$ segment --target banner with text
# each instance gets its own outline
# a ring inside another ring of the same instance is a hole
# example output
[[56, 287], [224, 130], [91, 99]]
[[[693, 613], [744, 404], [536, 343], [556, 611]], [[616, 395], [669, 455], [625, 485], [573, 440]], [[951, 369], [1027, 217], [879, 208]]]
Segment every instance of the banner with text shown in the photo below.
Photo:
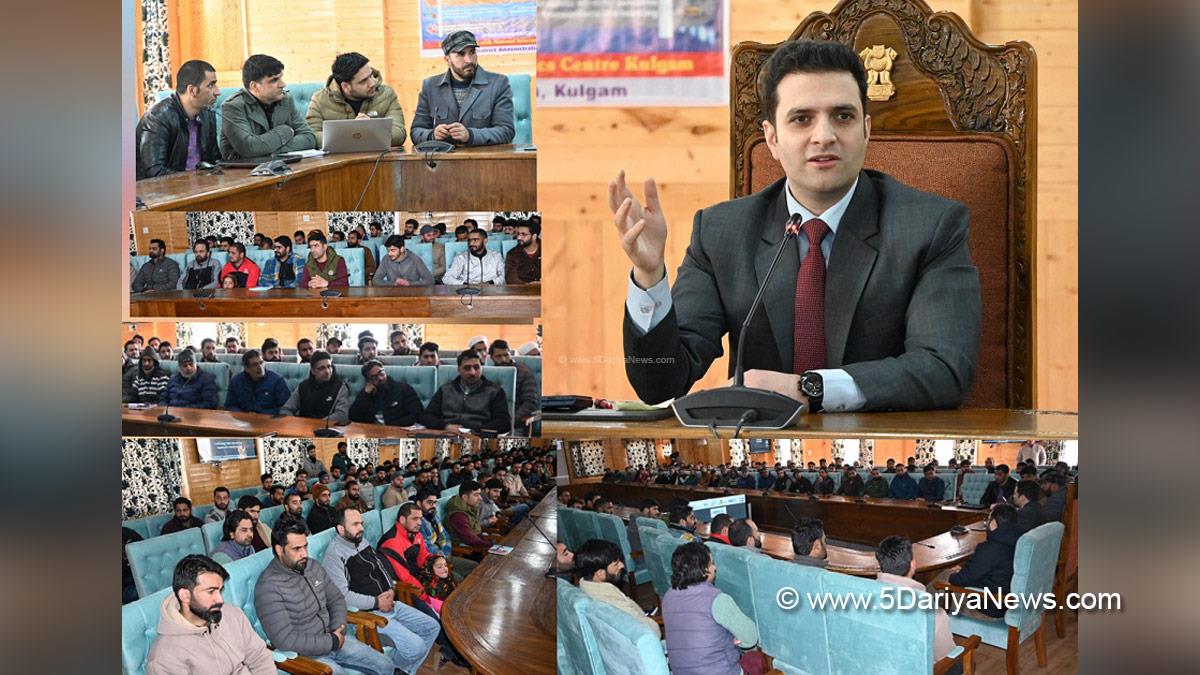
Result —
[[481, 54], [510, 53], [532, 53], [536, 51], [536, 30], [537, 2], [533, 0], [419, 0], [421, 57], [442, 57], [441, 41], [444, 36], [459, 30], [469, 30], [474, 34], [479, 45], [477, 52]]
[[725, 0], [538, 0], [537, 96], [539, 106], [712, 106], [728, 104], [728, 14]]

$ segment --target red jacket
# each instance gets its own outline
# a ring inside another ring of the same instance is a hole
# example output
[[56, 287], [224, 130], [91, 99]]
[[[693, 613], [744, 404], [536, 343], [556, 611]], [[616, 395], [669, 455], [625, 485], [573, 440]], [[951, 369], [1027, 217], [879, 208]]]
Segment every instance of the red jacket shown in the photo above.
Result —
[[244, 287], [248, 288], [252, 288], [258, 285], [260, 274], [260, 270], [257, 264], [247, 257], [243, 259], [242, 264], [236, 268], [230, 261], [226, 263], [221, 270], [218, 281], [223, 282], [226, 276], [232, 273], [238, 272], [246, 274], [246, 282]]
[[[393, 571], [398, 580], [418, 588], [423, 587], [418, 577], [414, 572], [423, 569], [430, 555], [420, 532], [413, 534], [401, 527], [393, 527], [394, 535], [388, 536], [391, 532], [385, 534], [378, 547], [383, 556], [391, 563]], [[401, 560], [407, 561], [402, 564]]]

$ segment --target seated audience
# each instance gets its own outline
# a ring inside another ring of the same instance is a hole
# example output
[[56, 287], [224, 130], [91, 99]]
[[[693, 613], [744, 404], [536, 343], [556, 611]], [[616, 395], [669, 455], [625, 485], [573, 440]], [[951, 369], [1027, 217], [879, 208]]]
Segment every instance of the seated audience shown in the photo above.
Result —
[[835, 484], [833, 478], [828, 475], [828, 471], [823, 468], [818, 471], [818, 478], [815, 483], [814, 490], [815, 494], [822, 495], [832, 495], [835, 491]]
[[[511, 143], [515, 134], [511, 88], [507, 76], [488, 71], [479, 66], [475, 51], [477, 44], [474, 33], [459, 29], [445, 36], [441, 44], [448, 70], [444, 73], [426, 78], [422, 83], [410, 133], [414, 145], [433, 140], [462, 145], [486, 145]], [[468, 99], [470, 115], [465, 114]]]
[[481, 285], [486, 284], [503, 285], [505, 281], [503, 256], [498, 252], [486, 248], [487, 234], [483, 229], [475, 229], [467, 237], [468, 250], [451, 260], [442, 282], [447, 285], [457, 285], [470, 284]]
[[184, 350], [177, 356], [178, 372], [172, 376], [160, 395], [159, 403], [176, 407], [215, 409], [218, 405], [218, 390], [214, 376], [198, 369], [192, 350]]
[[326, 484], [318, 482], [311, 490], [313, 504], [306, 519], [310, 534], [316, 534], [333, 527], [335, 516], [335, 508], [330, 504], [331, 498], [331, 491]]
[[148, 346], [142, 353], [138, 367], [127, 372], [123, 378], [122, 399], [123, 403], [157, 403], [171, 378], [170, 374], [159, 365], [159, 359], [157, 351]]
[[305, 257], [293, 251], [293, 240], [283, 235], [274, 238], [273, 245], [274, 255], [263, 265], [258, 283], [261, 287], [286, 288], [295, 288], [305, 264]]
[[540, 283], [541, 272], [540, 226], [528, 221], [522, 221], [515, 228], [516, 240], [519, 244], [508, 252], [505, 258], [505, 275], [507, 284], [517, 284]]
[[927, 502], [935, 502], [942, 501], [945, 497], [945, 481], [936, 475], [935, 467], [933, 464], [925, 465], [923, 472], [925, 476], [918, 482], [917, 491], [917, 498], [921, 499]]
[[1066, 478], [1058, 471], [1054, 469], [1047, 469], [1040, 477], [1039, 484], [1044, 497], [1040, 502], [1040, 521], [1043, 524], [1062, 520], [1068, 495], [1066, 484]]
[[846, 468], [839, 487], [836, 494], [854, 497], [858, 497], [863, 494], [865, 487], [862, 477], [858, 475], [855, 467], [851, 466]]
[[373, 271], [372, 282], [374, 286], [431, 286], [434, 282], [434, 276], [419, 256], [409, 252], [406, 246], [404, 236], [392, 235], [385, 241], [386, 255], [382, 257], [377, 268]]
[[131, 290], [135, 293], [154, 291], [171, 291], [177, 289], [181, 271], [177, 262], [166, 255], [166, 245], [164, 241], [156, 238], [151, 240], [148, 249], [149, 260], [143, 265], [131, 279]]
[[742, 675], [740, 649], [749, 649], [758, 645], [759, 634], [754, 622], [741, 611], [731, 597], [714, 586], [716, 567], [709, 549], [698, 541], [678, 546], [671, 557], [671, 589], [661, 598], [666, 647], [671, 659], [671, 673], [679, 675]]
[[354, 422], [400, 426], [411, 426], [416, 423], [424, 412], [419, 396], [412, 386], [404, 382], [392, 380], [378, 360], [371, 360], [361, 367], [361, 372], [365, 379], [365, 384], [356, 397], [349, 411], [350, 420]]
[[315, 138], [315, 147], [322, 148], [324, 120], [390, 118], [392, 123], [391, 136], [391, 146], [402, 146], [407, 136], [403, 111], [395, 91], [388, 85], [382, 83], [381, 73], [370, 65], [368, 58], [357, 52], [348, 52], [337, 55], [333, 63], [324, 88], [312, 96], [307, 110], [306, 121]]
[[223, 486], [218, 486], [213, 491], [213, 507], [206, 515], [204, 519], [205, 523], [223, 521], [229, 515], [231, 498], [229, 490]]
[[1041, 487], [1035, 482], [1027, 481], [1019, 481], [1013, 497], [1013, 503], [1017, 508], [1017, 527], [1021, 534], [1029, 531], [1042, 524], [1040, 499], [1042, 495]]
[[[269, 547], [271, 529], [259, 519], [263, 505], [254, 496], [245, 495], [238, 499], [238, 509], [246, 512], [252, 520], [252, 532], [251, 545], [255, 553]], [[283, 486], [279, 486], [281, 496]]]
[[313, 231], [308, 237], [309, 256], [304, 265], [297, 287], [317, 290], [334, 289], [349, 289], [349, 274], [345, 259], [341, 257], [333, 247], [329, 246], [325, 235], [319, 231]]
[[316, 351], [310, 359], [310, 376], [298, 384], [280, 410], [280, 414], [323, 419], [328, 418], [330, 424], [346, 424], [349, 420], [350, 399], [348, 386], [340, 375], [336, 375], [329, 352]]
[[278, 415], [283, 405], [287, 403], [291, 395], [286, 383], [279, 374], [265, 369], [264, 359], [257, 350], [247, 350], [242, 356], [243, 370], [231, 379], [225, 402], [225, 409], [232, 412], [250, 412], [262, 414]]
[[[870, 477], [864, 486], [864, 494], [869, 497], [878, 498], [885, 498], [889, 496], [890, 486], [887, 481], [881, 474], [878, 468], [872, 467], [870, 470]], [[894, 468], [890, 471], [894, 472]]]
[[438, 389], [421, 417], [421, 424], [432, 429], [444, 429], [457, 432], [465, 428], [475, 431], [485, 430], [501, 433], [510, 432], [512, 423], [503, 390], [482, 375], [482, 361], [476, 352], [468, 350], [458, 354], [458, 376]]
[[444, 603], [456, 586], [448, 560], [442, 556], [429, 557], [423, 569], [420, 578], [422, 589], [421, 599], [440, 616], [442, 607]]
[[176, 75], [174, 93], [151, 106], [139, 120], [135, 130], [136, 180], [194, 170], [202, 163], [214, 165], [221, 160], [217, 142], [215, 113], [212, 107], [220, 93], [215, 68], [203, 60], [189, 60], [180, 67]]
[[222, 269], [220, 275], [220, 280], [223, 285], [230, 278], [235, 288], [251, 288], [259, 286], [260, 270], [257, 264], [246, 256], [246, 246], [240, 242], [235, 242], [228, 249], [228, 260]]
[[698, 522], [694, 515], [692, 507], [683, 502], [672, 504], [668, 513], [668, 532], [677, 539], [687, 542], [698, 542], [699, 538], [695, 534]]
[[762, 537], [755, 522], [748, 518], [742, 518], [734, 521], [728, 528], [728, 540], [731, 545], [737, 547], [742, 547], [757, 553], [761, 553]]
[[198, 239], [192, 247], [193, 256], [181, 272], [176, 289], [181, 290], [214, 289], [218, 286], [218, 279], [221, 266], [211, 257], [209, 244], [205, 239]]
[[242, 66], [243, 88], [228, 98], [220, 107], [221, 127], [220, 148], [223, 159], [264, 158], [278, 154], [312, 149], [316, 147], [315, 137], [284, 87], [283, 74], [284, 64], [269, 55], [256, 54], [250, 56]]
[[980, 504], [989, 506], [999, 503], [1011, 503], [1013, 494], [1017, 483], [1009, 474], [1009, 468], [1007, 464], [999, 464], [993, 471], [994, 480], [989, 483], [981, 499]]
[[255, 551], [252, 542], [254, 538], [256, 523], [246, 511], [235, 510], [223, 521], [221, 543], [212, 551], [212, 556], [215, 561], [224, 564], [252, 555]]
[[574, 569], [580, 575], [579, 587], [587, 596], [596, 601], [609, 604], [624, 612], [640, 622], [656, 636], [660, 635], [659, 625], [643, 611], [636, 602], [624, 592], [626, 577], [624, 559], [620, 547], [612, 542], [601, 539], [592, 539], [581, 545], [574, 553]]
[[478, 509], [482, 496], [482, 485], [472, 480], [467, 480], [460, 485], [459, 493], [450, 498], [446, 505], [446, 526], [450, 533], [452, 544], [485, 550], [491, 547], [493, 543], [482, 531]]
[[203, 522], [198, 518], [192, 515], [192, 502], [188, 498], [180, 496], [173, 501], [173, 509], [174, 517], [162, 525], [160, 532], [161, 535], [169, 534], [192, 528], [198, 528], [203, 526]]
[[491, 343], [489, 354], [494, 366], [512, 367], [516, 368], [515, 411], [515, 417], [518, 435], [528, 435], [535, 417], [541, 406], [540, 389], [536, 376], [525, 364], [514, 362], [508, 343], [500, 338]]
[[728, 545], [732, 545], [729, 536], [730, 527], [735, 520], [727, 514], [723, 513], [713, 517], [709, 524], [709, 541], [716, 541]]
[[917, 482], [909, 475], [907, 466], [903, 464], [896, 464], [896, 474], [891, 483], [889, 490], [889, 497], [893, 499], [899, 499], [912, 500], [916, 498], [917, 494]]
[[[1017, 509], [1010, 504], [1002, 504], [993, 509], [987, 521], [987, 540], [979, 543], [966, 563], [949, 568], [937, 578], [959, 587], [981, 588], [1000, 595], [1007, 594], [1012, 579], [1016, 543], [1022, 533], [1017, 523]], [[978, 611], [963, 608], [968, 615], [991, 619], [1004, 617], [1006, 609], [986, 601]]]

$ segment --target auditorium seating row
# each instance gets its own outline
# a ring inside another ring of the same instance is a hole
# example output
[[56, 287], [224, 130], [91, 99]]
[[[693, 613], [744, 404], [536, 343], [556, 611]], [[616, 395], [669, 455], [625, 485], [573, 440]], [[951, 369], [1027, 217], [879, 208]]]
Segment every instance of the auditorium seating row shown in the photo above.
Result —
[[[414, 355], [402, 356], [380, 355], [376, 357], [384, 366], [416, 366], [418, 357]], [[541, 357], [529, 356], [514, 356], [513, 360], [529, 368], [537, 379], [540, 388], [542, 365]], [[337, 365], [357, 364], [358, 356], [357, 350], [343, 350], [331, 356], [332, 362]], [[231, 366], [236, 371], [242, 367], [242, 354], [230, 354], [218, 351], [215, 356], [218, 360]], [[439, 351], [439, 357], [444, 365], [451, 366], [455, 365], [459, 351]], [[296, 349], [282, 349], [283, 357], [297, 358]], [[494, 365], [489, 358], [485, 365]]]
[[[512, 144], [532, 144], [532, 129], [531, 76], [527, 74], [506, 74], [511, 88], [515, 132]], [[312, 97], [326, 85], [321, 82], [289, 83], [286, 92], [293, 100], [295, 107], [302, 116], [306, 114]], [[241, 90], [241, 87], [222, 87], [213, 108], [219, 112], [222, 104], [233, 94]], [[170, 89], [156, 92], [155, 98], [156, 102], [169, 96], [173, 93]], [[405, 110], [415, 110], [415, 103], [411, 107], [407, 103], [403, 106]], [[217, 132], [219, 140], [221, 132], [219, 123]], [[411, 117], [405, 123], [411, 125]]]
[[[349, 249], [344, 242], [334, 242], [332, 246], [346, 262], [350, 287], [362, 287], [366, 285], [365, 255], [361, 249]], [[430, 243], [414, 243], [407, 246], [410, 252], [420, 258], [432, 274], [434, 267], [433, 249]], [[261, 270], [274, 255], [274, 250], [247, 249], [246, 255]], [[448, 270], [456, 257], [466, 252], [468, 242], [452, 242], [444, 244]], [[518, 245], [516, 240], [496, 241], [489, 239], [487, 248], [505, 255]], [[190, 252], [182, 253], [170, 253], [166, 256], [175, 261], [182, 271], [194, 260], [194, 253]], [[213, 259], [222, 267], [228, 262], [228, 253], [214, 249], [211, 253]], [[135, 271], [141, 268], [149, 259], [149, 255], [136, 255], [131, 257]], [[382, 243], [372, 244], [364, 242], [364, 246], [375, 248], [382, 248]], [[380, 259], [380, 253], [376, 252], [372, 255], [377, 265]]]

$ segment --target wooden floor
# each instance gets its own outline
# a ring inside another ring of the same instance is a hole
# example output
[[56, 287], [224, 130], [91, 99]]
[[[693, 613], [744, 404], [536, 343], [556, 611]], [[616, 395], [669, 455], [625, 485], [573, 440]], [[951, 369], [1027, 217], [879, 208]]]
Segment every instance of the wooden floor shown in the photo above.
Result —
[[449, 662], [439, 668], [440, 654], [440, 647], [435, 644], [424, 663], [420, 667], [415, 675], [431, 675], [435, 674], [456, 675], [468, 675], [469, 671], [467, 669], [461, 668]]

